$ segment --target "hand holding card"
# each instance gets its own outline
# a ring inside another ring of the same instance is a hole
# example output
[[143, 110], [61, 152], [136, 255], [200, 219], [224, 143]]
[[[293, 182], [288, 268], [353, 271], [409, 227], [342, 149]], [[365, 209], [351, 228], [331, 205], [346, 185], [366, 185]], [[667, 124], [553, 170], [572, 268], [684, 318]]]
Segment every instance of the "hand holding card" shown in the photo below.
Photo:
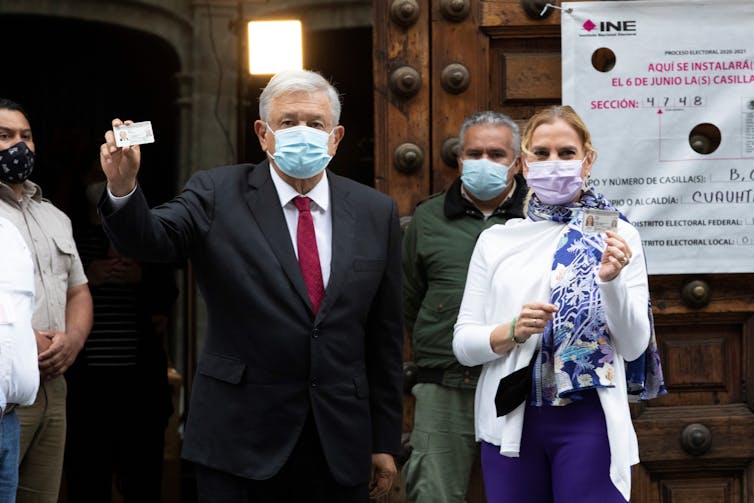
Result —
[[150, 121], [143, 121], [137, 123], [127, 124], [116, 126], [113, 129], [116, 145], [117, 147], [121, 147], [151, 143], [155, 141], [151, 123]]
[[[117, 118], [112, 120], [112, 129], [105, 131], [105, 142], [100, 147], [100, 160], [102, 168], [108, 180], [108, 188], [113, 195], [118, 197], [126, 195], [132, 191], [135, 186], [141, 158], [140, 143], [145, 142], [153, 142], [154, 138], [150, 122], [134, 124], [131, 120], [123, 121]], [[149, 127], [143, 126], [134, 130], [132, 126], [137, 126], [144, 123]], [[123, 129], [126, 133], [119, 134]]]

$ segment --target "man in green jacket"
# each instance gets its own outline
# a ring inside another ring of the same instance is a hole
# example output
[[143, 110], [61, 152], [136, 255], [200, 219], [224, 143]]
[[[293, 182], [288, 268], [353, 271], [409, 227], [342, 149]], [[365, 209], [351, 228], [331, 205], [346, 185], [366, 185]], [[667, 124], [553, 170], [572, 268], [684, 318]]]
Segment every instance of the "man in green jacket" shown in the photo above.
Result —
[[411, 391], [416, 399], [413, 431], [411, 437], [412, 453], [403, 470], [408, 497], [416, 503], [462, 503], [465, 498], [472, 466], [479, 452], [474, 430], [474, 395], [480, 367], [464, 367], [455, 359], [452, 349], [453, 330], [464, 289], [469, 261], [479, 234], [492, 225], [505, 223], [508, 219], [523, 217], [522, 207], [527, 191], [524, 178], [519, 174], [520, 133], [517, 125], [505, 114], [484, 110], [465, 119], [460, 129], [459, 175], [446, 192], [434, 195], [418, 206], [404, 236], [402, 258], [404, 322], [412, 337], [414, 360], [418, 367], [418, 381]]

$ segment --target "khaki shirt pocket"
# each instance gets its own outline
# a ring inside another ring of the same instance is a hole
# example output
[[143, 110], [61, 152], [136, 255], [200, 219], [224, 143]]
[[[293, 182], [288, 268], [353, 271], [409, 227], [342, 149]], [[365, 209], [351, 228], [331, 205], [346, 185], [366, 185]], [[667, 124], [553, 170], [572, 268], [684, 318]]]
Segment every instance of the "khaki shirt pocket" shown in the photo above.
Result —
[[76, 255], [76, 248], [72, 238], [63, 236], [53, 236], [52, 239], [55, 246], [52, 250], [51, 264], [53, 274], [57, 276], [63, 276], [67, 278], [67, 276], [72, 267], [74, 259]]

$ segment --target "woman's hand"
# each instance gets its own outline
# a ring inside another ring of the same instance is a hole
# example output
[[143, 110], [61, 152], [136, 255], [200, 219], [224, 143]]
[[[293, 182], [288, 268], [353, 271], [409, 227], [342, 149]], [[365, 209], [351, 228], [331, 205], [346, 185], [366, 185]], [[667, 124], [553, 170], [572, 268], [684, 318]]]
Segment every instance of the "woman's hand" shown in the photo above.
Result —
[[623, 268], [628, 265], [632, 257], [632, 253], [626, 241], [619, 235], [612, 231], [606, 231], [607, 236], [606, 243], [606, 248], [603, 253], [598, 275], [601, 281], [606, 282], [611, 281], [618, 276]]
[[518, 316], [514, 318], [511, 322], [498, 325], [492, 332], [490, 336], [490, 345], [494, 352], [499, 354], [503, 354], [509, 351], [518, 344], [524, 343], [534, 334], [542, 333], [548, 322], [552, 320], [555, 312], [557, 312], [557, 306], [549, 303], [533, 302], [524, 304]]

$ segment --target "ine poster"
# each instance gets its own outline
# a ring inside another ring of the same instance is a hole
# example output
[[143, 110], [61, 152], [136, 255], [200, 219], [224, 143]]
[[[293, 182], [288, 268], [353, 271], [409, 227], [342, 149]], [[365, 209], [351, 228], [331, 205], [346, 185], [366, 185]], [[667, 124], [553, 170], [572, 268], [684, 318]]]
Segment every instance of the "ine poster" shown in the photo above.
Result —
[[641, 233], [650, 274], [717, 273], [754, 272], [754, 35], [754, 5], [753, 1], [641, 1], [562, 2], [563, 103], [574, 107], [590, 129], [598, 158], [592, 172], [592, 183], [628, 217]]

